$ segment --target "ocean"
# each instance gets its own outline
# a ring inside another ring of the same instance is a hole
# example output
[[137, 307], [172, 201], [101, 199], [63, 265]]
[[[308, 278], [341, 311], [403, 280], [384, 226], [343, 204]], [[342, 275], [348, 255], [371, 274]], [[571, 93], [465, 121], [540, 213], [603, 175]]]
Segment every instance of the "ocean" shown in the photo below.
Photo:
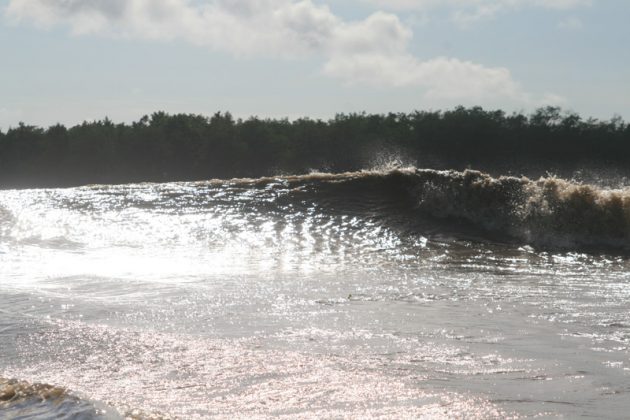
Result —
[[630, 190], [607, 182], [588, 184], [557, 178], [494, 177], [481, 172], [396, 168], [358, 172], [158, 184], [96, 185], [73, 188], [0, 191], [0, 418], [70, 419], [251, 418], [419, 418], [439, 419], [570, 418], [623, 419], [630, 411]]

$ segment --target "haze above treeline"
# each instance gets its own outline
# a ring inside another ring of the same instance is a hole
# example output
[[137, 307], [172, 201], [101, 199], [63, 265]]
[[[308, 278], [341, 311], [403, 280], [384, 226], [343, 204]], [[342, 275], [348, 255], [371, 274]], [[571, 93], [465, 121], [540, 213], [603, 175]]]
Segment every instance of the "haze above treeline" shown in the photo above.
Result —
[[566, 175], [584, 168], [613, 170], [625, 175], [630, 175], [630, 125], [618, 117], [603, 121], [564, 111], [557, 107], [541, 108], [530, 114], [516, 113], [508, 114], [500, 110], [485, 110], [480, 107], [458, 107], [451, 110], [380, 114], [339, 114], [331, 120], [299, 119], [235, 119], [227, 112], [209, 116], [156, 112], [130, 124], [115, 123], [108, 119], [84, 123], [68, 128], [60, 124], [44, 128], [23, 124], [0, 133], [0, 188], [59, 187], [106, 183], [183, 181], [305, 173], [315, 171], [341, 172], [370, 168], [392, 161], [424, 168], [447, 169], [473, 168], [498, 173], [541, 175], [548, 171]]

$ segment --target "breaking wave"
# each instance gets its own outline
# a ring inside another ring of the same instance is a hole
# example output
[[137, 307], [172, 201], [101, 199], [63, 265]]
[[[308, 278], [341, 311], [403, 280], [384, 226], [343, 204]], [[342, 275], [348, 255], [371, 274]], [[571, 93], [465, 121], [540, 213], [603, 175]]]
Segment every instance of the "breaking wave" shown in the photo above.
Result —
[[[295, 192], [312, 194], [314, 200], [323, 203], [329, 210], [369, 212], [371, 217], [384, 220], [408, 227], [416, 225], [426, 229], [431, 224], [433, 231], [441, 229], [469, 229], [465, 232], [468, 236], [472, 228], [487, 238], [523, 242], [530, 245], [561, 248], [603, 248], [630, 249], [630, 187], [611, 189], [547, 176], [536, 180], [523, 177], [504, 176], [496, 177], [470, 169], [462, 172], [409, 168], [380, 171], [376, 170], [336, 174], [316, 173], [300, 176], [282, 177], [283, 182], [289, 182]], [[233, 182], [260, 184], [270, 183], [275, 178], [260, 178]]]
[[[174, 215], [209, 209], [218, 214], [256, 215], [252, 227], [244, 222], [225, 228], [247, 230], [256, 225], [258, 215], [269, 215], [274, 220], [285, 220], [296, 214], [311, 216], [317, 213], [356, 217], [361, 220], [369, 220], [398, 233], [400, 238], [416, 234], [484, 241], [517, 243], [549, 248], [630, 251], [630, 187], [610, 188], [548, 176], [535, 180], [524, 177], [494, 176], [474, 170], [465, 171], [420, 169], [409, 167], [341, 173], [318, 173], [249, 179], [215, 180], [201, 182], [161, 184], [99, 185], [83, 187], [67, 192], [60, 190], [51, 194], [31, 189], [33, 195], [39, 195], [31, 200], [45, 209], [49, 206], [71, 211], [59, 220], [45, 221], [46, 211], [38, 213], [27, 224], [18, 198], [13, 197], [13, 207], [3, 208], [0, 201], [0, 237], [17, 238], [22, 241], [40, 238], [41, 230], [54, 231], [56, 237], [40, 240], [42, 246], [80, 247], [77, 241], [90, 237], [88, 233], [71, 235], [76, 224], [73, 219], [94, 213], [112, 211], [111, 217], [117, 218], [120, 211], [134, 210], [163, 212], [172, 211]], [[313, 229], [318, 230], [323, 219], [313, 219]], [[56, 231], [45, 223], [61, 224]], [[359, 229], [358, 225], [344, 225], [344, 229]], [[51, 197], [59, 202], [49, 204]]]

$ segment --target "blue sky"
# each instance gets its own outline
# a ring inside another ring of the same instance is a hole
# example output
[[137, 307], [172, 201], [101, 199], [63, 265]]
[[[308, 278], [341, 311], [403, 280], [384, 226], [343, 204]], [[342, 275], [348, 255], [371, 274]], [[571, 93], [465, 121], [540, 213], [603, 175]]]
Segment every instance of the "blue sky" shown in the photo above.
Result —
[[617, 114], [630, 121], [630, 2], [623, 0], [341, 0], [333, 1], [237, 0], [2, 0], [0, 22], [0, 128], [5, 129], [21, 121], [46, 126], [58, 122], [73, 124], [107, 116], [116, 121], [132, 121], [157, 110], [209, 114], [227, 110], [238, 116], [329, 118], [339, 112], [385, 112], [451, 108], [459, 104], [528, 112], [542, 105], [558, 105], [586, 116], [607, 119]]

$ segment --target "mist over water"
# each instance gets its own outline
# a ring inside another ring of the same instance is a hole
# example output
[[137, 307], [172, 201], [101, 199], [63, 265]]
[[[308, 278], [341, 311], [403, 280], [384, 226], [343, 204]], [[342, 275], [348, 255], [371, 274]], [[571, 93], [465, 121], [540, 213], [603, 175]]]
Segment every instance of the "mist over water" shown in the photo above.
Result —
[[630, 233], [630, 192], [619, 185], [614, 189], [557, 179], [497, 178], [481, 173], [407, 169], [189, 183], [141, 184], [54, 189], [0, 191], [0, 379], [0, 409], [0, 413], [29, 413], [40, 418], [76, 415], [106, 418], [278, 417], [295, 418], [364, 417], [407, 418], [625, 418], [630, 390], [630, 328], [627, 245]]

